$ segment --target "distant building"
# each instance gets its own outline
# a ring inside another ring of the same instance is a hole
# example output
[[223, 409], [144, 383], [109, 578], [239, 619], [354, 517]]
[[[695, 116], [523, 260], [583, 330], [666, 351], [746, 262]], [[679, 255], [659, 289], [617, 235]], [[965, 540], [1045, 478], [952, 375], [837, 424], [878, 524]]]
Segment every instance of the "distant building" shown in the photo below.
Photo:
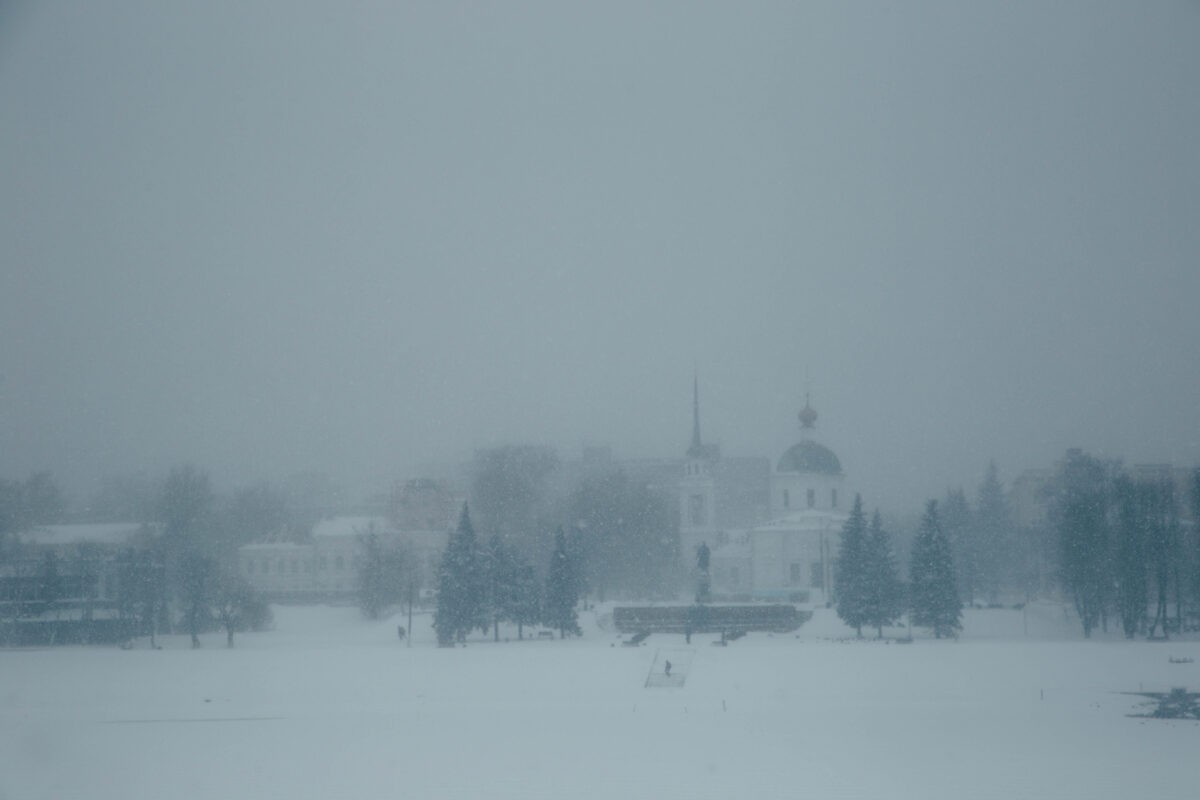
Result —
[[26, 643], [116, 641], [124, 635], [119, 624], [121, 593], [121, 559], [125, 554], [150, 546], [160, 533], [156, 526], [133, 523], [40, 525], [19, 534], [17, 544], [0, 565], [0, 624], [7, 625], [3, 638]]
[[710, 565], [711, 590], [714, 594], [735, 597], [821, 602], [831, 599], [834, 579], [833, 565], [850, 498], [841, 464], [834, 452], [814, 439], [817, 414], [807, 399], [800, 415], [800, 441], [788, 448], [772, 469], [767, 459], [742, 459], [726, 467], [717, 449], [701, 440], [698, 383], [694, 385], [692, 438], [679, 482], [681, 551], [685, 567], [694, 575], [696, 554], [703, 543], [712, 550]]
[[355, 601], [358, 589], [358, 571], [361, 566], [367, 537], [374, 535], [383, 548], [404, 548], [417, 560], [419, 581], [427, 594], [434, 584], [438, 562], [449, 536], [449, 526], [438, 529], [400, 529], [384, 517], [354, 517], [347, 516], [320, 520], [315, 526], [310, 541], [303, 543], [264, 543], [244, 545], [238, 551], [239, 573], [258, 591], [274, 602], [293, 603], [316, 602], [350, 603]]

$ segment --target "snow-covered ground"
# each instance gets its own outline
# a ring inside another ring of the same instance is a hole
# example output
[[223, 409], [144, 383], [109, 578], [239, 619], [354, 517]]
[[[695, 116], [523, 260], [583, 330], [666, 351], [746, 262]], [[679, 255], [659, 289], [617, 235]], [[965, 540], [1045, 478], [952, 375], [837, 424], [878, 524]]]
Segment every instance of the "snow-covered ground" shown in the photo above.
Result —
[[[480, 798], [955, 798], [1194, 798], [1200, 795], [1200, 773], [1191, 759], [1200, 751], [1200, 723], [1130, 719], [1139, 699], [1113, 692], [1200, 686], [1200, 642], [1081, 641], [1060, 606], [1037, 606], [1021, 611], [969, 611], [963, 639], [895, 644], [850, 641], [832, 613], [821, 609], [797, 636], [752, 634], [722, 649], [708, 636], [653, 636], [640, 648], [621, 647], [602, 611], [586, 613], [584, 639], [492, 643], [482, 638], [456, 650], [433, 647], [428, 615], [416, 618], [413, 647], [397, 641], [397, 619], [366, 623], [350, 608], [277, 608], [275, 631], [241, 636], [233, 651], [214, 633], [197, 652], [181, 637], [168, 637], [160, 651], [82, 648], [0, 651], [0, 798]], [[682, 687], [647, 685], [647, 677], [668, 659], [686, 671]]]

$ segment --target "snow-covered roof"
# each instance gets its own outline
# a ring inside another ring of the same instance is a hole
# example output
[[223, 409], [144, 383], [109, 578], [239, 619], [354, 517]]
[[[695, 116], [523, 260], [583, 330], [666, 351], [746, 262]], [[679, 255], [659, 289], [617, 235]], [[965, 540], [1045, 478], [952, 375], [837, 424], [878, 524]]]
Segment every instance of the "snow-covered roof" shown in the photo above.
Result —
[[[86, 524], [45, 525], [21, 534], [22, 540], [30, 545], [51, 546], [81, 543], [88, 543], [108, 545], [121, 545], [129, 543], [133, 538], [147, 529], [141, 523], [98, 523]], [[158, 532], [154, 527], [148, 528], [152, 534]]]

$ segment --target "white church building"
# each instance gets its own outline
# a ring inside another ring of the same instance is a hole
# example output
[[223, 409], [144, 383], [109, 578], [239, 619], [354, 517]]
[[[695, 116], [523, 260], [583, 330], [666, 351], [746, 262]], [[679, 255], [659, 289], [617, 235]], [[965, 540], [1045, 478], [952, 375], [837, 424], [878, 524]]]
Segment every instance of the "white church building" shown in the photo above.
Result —
[[729, 530], [717, 524], [719, 491], [715, 476], [719, 450], [700, 439], [698, 384], [694, 386], [692, 438], [680, 482], [681, 524], [680, 530], [681, 552], [690, 573], [695, 575], [696, 554], [703, 543], [710, 548], [711, 591], [715, 596], [733, 599], [760, 599], [822, 604], [830, 600], [839, 541], [854, 496], [845, 487], [845, 475], [836, 453], [814, 439], [817, 414], [806, 395], [804, 407], [799, 414], [800, 440], [786, 449], [770, 469], [768, 520], [746, 529]]

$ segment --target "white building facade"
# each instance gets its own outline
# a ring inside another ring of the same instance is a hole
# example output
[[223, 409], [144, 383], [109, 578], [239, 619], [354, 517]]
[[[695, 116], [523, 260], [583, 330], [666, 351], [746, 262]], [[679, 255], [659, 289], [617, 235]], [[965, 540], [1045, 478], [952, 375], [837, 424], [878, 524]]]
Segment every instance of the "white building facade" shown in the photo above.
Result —
[[720, 530], [708, 522], [717, 516], [709, 505], [717, 495], [710, 480], [716, 452], [700, 442], [698, 404], [695, 399], [693, 438], [680, 486], [681, 508], [681, 547], [686, 567], [693, 568], [695, 550], [703, 540], [713, 549], [710, 565], [711, 589], [715, 596], [736, 599], [776, 600], [822, 604], [832, 599], [834, 564], [847, 509], [852, 503], [841, 464], [834, 452], [814, 439], [817, 414], [807, 399], [800, 415], [800, 440], [784, 452], [769, 473], [769, 520], [743, 530]]
[[239, 572], [258, 591], [277, 602], [353, 602], [358, 590], [358, 576], [364, 555], [366, 539], [373, 535], [384, 549], [402, 548], [417, 561], [422, 586], [426, 592], [432, 587], [438, 561], [448, 539], [449, 530], [399, 530], [382, 517], [336, 517], [322, 520], [315, 525], [310, 542], [301, 543], [287, 542], [249, 544], [238, 549]]

